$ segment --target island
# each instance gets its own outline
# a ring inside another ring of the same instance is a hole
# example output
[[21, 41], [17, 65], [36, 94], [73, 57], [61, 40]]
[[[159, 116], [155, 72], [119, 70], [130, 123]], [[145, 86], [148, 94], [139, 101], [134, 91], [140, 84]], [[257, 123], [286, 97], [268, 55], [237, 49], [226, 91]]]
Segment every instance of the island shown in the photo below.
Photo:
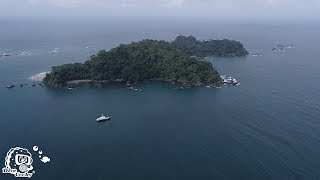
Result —
[[249, 54], [248, 52], [240, 42], [228, 40], [212, 40], [200, 41], [192, 36], [177, 36], [174, 41], [170, 42], [146, 39], [126, 45], [122, 44], [108, 51], [104, 50], [99, 51], [96, 55], [92, 55], [89, 60], [83, 63], [66, 64], [52, 67], [51, 72], [47, 74], [43, 80], [46, 85], [56, 88], [62, 87], [71, 82], [87, 82], [91, 81], [98, 82], [111, 82], [120, 81], [130, 85], [139, 82], [151, 80], [160, 80], [175, 83], [179, 83], [184, 86], [200, 86], [208, 84], [215, 84], [221, 82], [221, 78], [218, 72], [211, 63], [203, 60], [204, 56], [224, 56], [228, 57], [241, 56], [245, 56]]

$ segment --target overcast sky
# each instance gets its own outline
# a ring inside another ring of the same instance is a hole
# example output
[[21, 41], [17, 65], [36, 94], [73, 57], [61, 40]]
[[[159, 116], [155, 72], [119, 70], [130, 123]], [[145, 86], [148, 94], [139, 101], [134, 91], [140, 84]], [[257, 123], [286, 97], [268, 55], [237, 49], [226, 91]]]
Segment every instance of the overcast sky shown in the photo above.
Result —
[[257, 18], [261, 17], [266, 18], [320, 18], [320, 0], [0, 0], [0, 16], [134, 16], [174, 16], [217, 17], [246, 17]]

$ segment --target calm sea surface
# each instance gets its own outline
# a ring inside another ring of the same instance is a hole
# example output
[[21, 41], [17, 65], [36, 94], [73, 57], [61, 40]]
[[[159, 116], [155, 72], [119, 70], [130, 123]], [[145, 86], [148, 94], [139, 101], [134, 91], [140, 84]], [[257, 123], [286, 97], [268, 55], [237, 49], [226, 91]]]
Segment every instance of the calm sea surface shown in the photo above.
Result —
[[[31, 178], [37, 180], [104, 179], [170, 180], [229, 179], [242, 180], [257, 179], [320, 179], [320, 53], [319, 49], [320, 35], [320, 26], [316, 24], [250, 23], [220, 23], [208, 21], [167, 21], [163, 20], [151, 21], [137, 21], [102, 19], [68, 20], [54, 19], [47, 20], [0, 18], [0, 54], [6, 54], [28, 52], [29, 54], [0, 58], [0, 168], [4, 167], [4, 159], [9, 148], [19, 146], [31, 149], [36, 144], [52, 161], [43, 165], [33, 151], [35, 175]], [[31, 88], [29, 77], [35, 74], [50, 70], [50, 66], [73, 62], [83, 62], [100, 49], [109, 49], [120, 44], [147, 38], [167, 40], [173, 40], [178, 34], [195, 36], [202, 40], [227, 38], [241, 41], [250, 52], [263, 54], [256, 57], [250, 56], [242, 58], [206, 58], [216, 66], [220, 73], [237, 78], [241, 85], [233, 87], [177, 89], [167, 84], [158, 83], [142, 84], [138, 87], [144, 92], [133, 92], [120, 85], [99, 87], [93, 86], [83, 86], [74, 91], [64, 89], [56, 90], [38, 87]], [[102, 112], [113, 117], [111, 121], [99, 124], [94, 121]], [[272, 52], [273, 47], [280, 44], [286, 45], [293, 44], [295, 48]], [[3, 87], [12, 84], [29, 83], [29, 86], [9, 90]], [[0, 175], [0, 179], [14, 179], [13, 175]]]

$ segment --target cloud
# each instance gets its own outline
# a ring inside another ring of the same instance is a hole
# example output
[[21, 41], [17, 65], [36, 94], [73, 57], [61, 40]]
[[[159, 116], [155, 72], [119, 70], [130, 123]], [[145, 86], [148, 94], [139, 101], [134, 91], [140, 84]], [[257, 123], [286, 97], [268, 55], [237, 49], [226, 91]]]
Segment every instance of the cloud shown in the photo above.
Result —
[[[118, 0], [21, 0], [30, 4], [35, 5], [41, 6], [45, 5], [50, 7], [50, 6], [66, 8], [74, 8], [83, 6], [87, 5], [94, 6], [101, 6], [99, 5], [108, 6], [116, 6], [118, 3], [118, 6], [125, 7], [147, 6], [153, 7], [161, 6], [170, 8], [179, 7], [186, 1], [184, 0], [122, 0], [124, 1]], [[9, 0], [4, 0], [7, 1]]]
[[108, 1], [94, 0], [24, 0], [26, 1], [30, 4], [34, 6], [45, 7], [49, 8], [52, 7], [71, 8], [85, 7], [86, 6], [108, 4]]
[[4, 16], [8, 15], [12, 16], [23, 15], [29, 15], [42, 16], [47, 15], [52, 16], [61, 15], [66, 16], [71, 15], [92, 16], [96, 15], [111, 16], [167, 16], [198, 16], [213, 17], [217, 16], [236, 17], [240, 16], [251, 17], [264, 17], [268, 16], [279, 17], [289, 17], [293, 16], [298, 17], [302, 16], [315, 17], [320, 17], [320, 0], [0, 0], [0, 16]]
[[132, 8], [137, 7], [137, 4], [133, 1], [124, 1], [126, 2], [121, 2], [120, 5], [121, 7], [126, 8]]
[[185, 0], [168, 0], [166, 3], [166, 7], [171, 8], [181, 7], [185, 2]]

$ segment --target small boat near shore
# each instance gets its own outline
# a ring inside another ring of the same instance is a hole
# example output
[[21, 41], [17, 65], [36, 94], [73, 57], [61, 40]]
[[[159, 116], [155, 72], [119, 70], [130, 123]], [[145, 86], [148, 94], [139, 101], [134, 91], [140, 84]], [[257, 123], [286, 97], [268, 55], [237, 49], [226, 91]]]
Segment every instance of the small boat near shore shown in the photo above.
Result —
[[0, 54], [0, 57], [6, 57], [10, 56], [10, 54]]
[[227, 84], [233, 85], [237, 85], [238, 83], [236, 79], [231, 77], [230, 76], [227, 80]]
[[255, 57], [262, 56], [262, 54], [257, 53], [253, 53], [252, 56]]
[[235, 85], [239, 84], [237, 80], [234, 78], [233, 77], [225, 78], [225, 76], [221, 76], [222, 80], [222, 83], [225, 84], [231, 85]]
[[133, 91], [137, 91], [141, 92], [143, 90], [140, 90], [132, 86], [131, 86], [129, 87], [128, 88], [128, 89]]
[[15, 85], [10, 85], [5, 87], [8, 89], [11, 89], [15, 87]]
[[99, 118], [96, 119], [97, 122], [101, 122], [104, 121], [109, 120], [112, 118], [107, 116], [106, 117], [103, 113]]

